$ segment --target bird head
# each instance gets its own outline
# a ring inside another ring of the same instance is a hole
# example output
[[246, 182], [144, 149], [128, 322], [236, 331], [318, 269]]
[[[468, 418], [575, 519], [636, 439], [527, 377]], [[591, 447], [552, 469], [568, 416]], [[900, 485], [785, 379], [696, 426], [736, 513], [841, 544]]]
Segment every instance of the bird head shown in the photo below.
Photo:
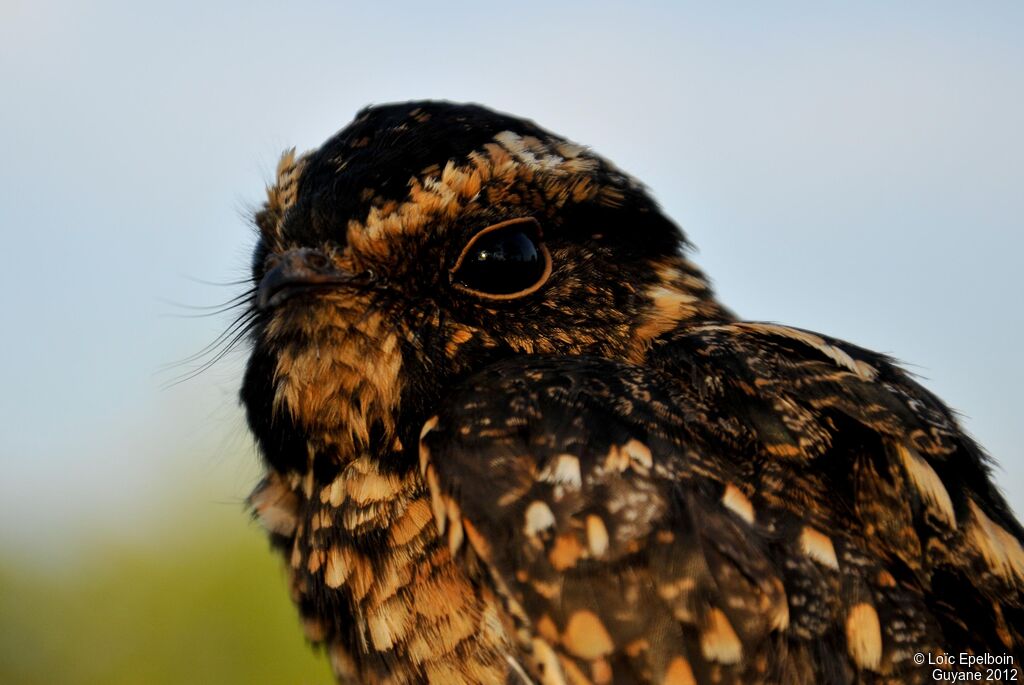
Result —
[[528, 354], [589, 355], [640, 361], [657, 336], [687, 320], [725, 318], [702, 274], [685, 258], [683, 233], [663, 214], [642, 185], [601, 157], [528, 121], [475, 106], [434, 101], [369, 107], [318, 150], [299, 156], [287, 151], [256, 220], [259, 235], [252, 266], [254, 316], [253, 347], [242, 392], [251, 426], [271, 464], [282, 470], [303, 469], [307, 460], [339, 464], [359, 453], [401, 452], [401, 442], [414, 439], [425, 414], [453, 382], [504, 356]]

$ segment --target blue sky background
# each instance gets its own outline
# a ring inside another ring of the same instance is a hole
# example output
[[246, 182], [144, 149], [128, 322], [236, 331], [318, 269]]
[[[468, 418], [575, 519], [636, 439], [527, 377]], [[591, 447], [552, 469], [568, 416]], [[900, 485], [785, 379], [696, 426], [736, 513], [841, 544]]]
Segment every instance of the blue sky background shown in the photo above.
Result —
[[152, 531], [237, 506], [252, 482], [254, 455], [235, 399], [245, 352], [238, 352], [194, 380], [163, 391], [160, 367], [202, 349], [228, 322], [227, 317], [187, 318], [168, 300], [206, 306], [229, 299], [239, 288], [202, 284], [244, 276], [252, 238], [245, 214], [260, 201], [281, 149], [316, 147], [365, 104], [416, 98], [471, 100], [522, 115], [599, 151], [646, 182], [699, 249], [696, 259], [714, 279], [723, 300], [746, 318], [779, 321], [836, 335], [903, 359], [964, 416], [965, 425], [1002, 463], [998, 476], [1017, 511], [1024, 511], [1022, 254], [1024, 250], [1024, 5], [1018, 2], [762, 3], [485, 3], [71, 2], [0, 0], [0, 229], [5, 248], [0, 276], [0, 417], [0, 553], [31, 559], [75, 552], [87, 532], [154, 545]]

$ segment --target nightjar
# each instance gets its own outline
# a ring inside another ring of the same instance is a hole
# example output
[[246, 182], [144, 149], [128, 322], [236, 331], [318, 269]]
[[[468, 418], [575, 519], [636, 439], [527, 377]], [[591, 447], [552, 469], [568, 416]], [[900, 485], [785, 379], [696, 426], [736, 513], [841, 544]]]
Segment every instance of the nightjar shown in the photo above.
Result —
[[815, 332], [740, 319], [717, 301], [704, 273], [690, 261], [684, 236], [637, 181], [592, 151], [524, 120], [478, 106], [425, 101], [369, 107], [319, 149], [306, 154], [285, 153], [256, 221], [259, 235], [252, 266], [252, 350], [240, 393], [267, 472], [249, 502], [285, 561], [307, 638], [323, 646], [341, 683], [796, 683], [917, 683], [971, 668], [915, 663], [963, 653], [1024, 656], [1024, 532], [990, 478], [988, 459], [942, 402], [884, 356]]

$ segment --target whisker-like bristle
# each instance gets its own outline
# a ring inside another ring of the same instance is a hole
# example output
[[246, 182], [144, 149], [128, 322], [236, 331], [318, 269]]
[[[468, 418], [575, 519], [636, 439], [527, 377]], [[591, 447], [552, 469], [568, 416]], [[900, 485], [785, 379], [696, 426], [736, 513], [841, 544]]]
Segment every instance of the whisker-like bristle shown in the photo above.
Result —
[[176, 307], [183, 309], [204, 311], [200, 314], [182, 314], [166, 315], [178, 318], [196, 318], [216, 315], [228, 312], [240, 306], [247, 304], [249, 300], [253, 297], [257, 289], [253, 287], [226, 301], [215, 305], [190, 305], [164, 298], [157, 298], [161, 303]]
[[183, 278], [199, 284], [208, 285], [219, 287], [235, 287], [241, 285], [251, 284], [253, 279], [250, 277], [246, 277], [236, 281], [226, 282], [216, 282], [185, 275]]
[[159, 370], [165, 370], [175, 368], [200, 359], [213, 351], [222, 344], [225, 340], [234, 335], [235, 331], [241, 327], [245, 326], [255, 318], [258, 314], [255, 309], [247, 309], [239, 314], [229, 325], [226, 330], [221, 333], [211, 342], [195, 353], [175, 362], [168, 363], [161, 366]]
[[237, 329], [234, 335], [209, 359], [196, 368], [165, 383], [161, 387], [165, 390], [192, 379], [209, 369], [235, 349], [239, 342], [245, 339], [257, 324], [257, 320], [255, 317], [248, 320], [241, 328]]

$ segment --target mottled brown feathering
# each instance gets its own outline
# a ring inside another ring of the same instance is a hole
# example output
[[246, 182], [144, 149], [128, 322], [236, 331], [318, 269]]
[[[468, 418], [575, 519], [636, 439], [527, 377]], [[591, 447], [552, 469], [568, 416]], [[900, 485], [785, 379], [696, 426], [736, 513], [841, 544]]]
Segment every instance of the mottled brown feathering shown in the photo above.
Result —
[[267, 469], [249, 502], [288, 565], [291, 589], [309, 640], [323, 646], [341, 683], [700, 684], [711, 683], [932, 683], [932, 667], [915, 664], [914, 657], [973, 652], [1024, 657], [1024, 552], [1021, 527], [992, 483], [987, 458], [941, 402], [885, 357], [819, 334], [774, 324], [741, 321], [717, 302], [702, 272], [689, 261], [682, 234], [636, 181], [596, 154], [525, 121], [472, 105], [420, 102], [369, 108], [316, 152], [284, 155], [262, 211], [253, 270], [253, 349], [241, 393]]

